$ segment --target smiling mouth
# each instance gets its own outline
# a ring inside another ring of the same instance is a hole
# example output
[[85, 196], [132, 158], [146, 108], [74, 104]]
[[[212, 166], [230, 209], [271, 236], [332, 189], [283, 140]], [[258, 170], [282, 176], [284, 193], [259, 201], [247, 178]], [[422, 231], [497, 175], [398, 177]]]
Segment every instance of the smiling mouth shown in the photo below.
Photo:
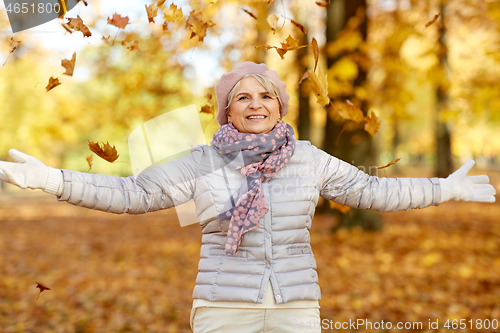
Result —
[[257, 116], [255, 115], [251, 115], [253, 116], [249, 116], [246, 118], [250, 120], [253, 119], [263, 119], [267, 118], [266, 116], [262, 115]]

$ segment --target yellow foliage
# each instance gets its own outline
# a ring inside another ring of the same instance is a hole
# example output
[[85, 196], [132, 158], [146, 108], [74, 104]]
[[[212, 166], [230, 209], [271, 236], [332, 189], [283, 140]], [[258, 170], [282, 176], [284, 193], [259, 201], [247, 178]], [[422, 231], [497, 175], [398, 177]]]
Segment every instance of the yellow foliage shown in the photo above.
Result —
[[342, 53], [355, 51], [357, 49], [364, 43], [363, 36], [359, 31], [343, 31], [338, 37], [335, 41], [331, 42], [326, 45], [326, 54], [330, 57], [334, 57]]
[[329, 69], [328, 74], [336, 77], [342, 81], [347, 81], [354, 80], [358, 75], [358, 66], [353, 60], [348, 57], [343, 57], [339, 60]]
[[318, 103], [325, 106], [329, 104], [330, 100], [328, 96], [328, 86], [327, 75], [322, 73], [321, 67], [317, 67], [317, 73], [309, 69], [309, 78], [310, 86], [317, 98]]

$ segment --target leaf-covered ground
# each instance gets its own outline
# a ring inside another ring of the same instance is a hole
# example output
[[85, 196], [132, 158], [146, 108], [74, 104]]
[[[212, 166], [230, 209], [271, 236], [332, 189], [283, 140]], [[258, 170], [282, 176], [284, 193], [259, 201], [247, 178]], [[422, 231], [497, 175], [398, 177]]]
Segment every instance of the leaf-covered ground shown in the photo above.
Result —
[[[0, 195], [0, 332], [189, 332], [189, 315], [192, 301], [191, 294], [196, 275], [201, 235], [198, 225], [180, 228], [174, 211], [165, 211], [137, 216], [107, 214], [60, 203], [49, 195], [27, 195], [24, 191]], [[370, 320], [374, 323], [422, 322], [424, 331], [431, 332], [427, 323], [439, 320], [440, 332], [453, 331], [442, 326], [447, 319], [465, 319], [470, 327], [470, 320], [500, 319], [500, 204], [479, 204], [451, 202], [422, 210], [382, 214], [385, 224], [382, 232], [365, 233], [358, 230], [330, 232], [336, 221], [329, 216], [317, 216], [313, 222], [312, 239], [322, 289], [321, 314], [330, 323], [361, 319]], [[38, 295], [36, 281], [52, 289]], [[455, 331], [465, 332], [489, 330], [468, 328]], [[366, 330], [363, 325], [356, 332], [377, 332], [383, 330]]]

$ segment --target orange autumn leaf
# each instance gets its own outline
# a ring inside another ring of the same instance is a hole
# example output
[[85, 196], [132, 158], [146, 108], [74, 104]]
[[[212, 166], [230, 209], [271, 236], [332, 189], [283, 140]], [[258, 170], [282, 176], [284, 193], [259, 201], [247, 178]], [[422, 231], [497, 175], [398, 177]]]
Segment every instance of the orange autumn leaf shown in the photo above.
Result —
[[309, 71], [306, 71], [302, 76], [298, 82], [299, 86], [305, 79], [309, 78]]
[[207, 104], [202, 107], [200, 111], [200, 113], [214, 114], [214, 105], [213, 98], [212, 94], [208, 93], [206, 97], [207, 97]]
[[89, 170], [87, 171], [90, 171], [93, 165], [93, 156], [92, 154], [89, 156], [85, 155], [85, 158], [89, 166]]
[[355, 122], [358, 123], [364, 120], [364, 116], [363, 113], [360, 108], [356, 106], [351, 102], [348, 99], [346, 102], [336, 101], [333, 105], [334, 108], [343, 119], [350, 120]]
[[257, 16], [248, 10], [242, 8], [243, 11], [256, 20], [258, 20]]
[[364, 118], [366, 122], [364, 126], [364, 130], [370, 134], [373, 137], [378, 130], [380, 129], [381, 123], [379, 122], [377, 117], [373, 111], [372, 111], [370, 115], [368, 115]]
[[122, 16], [116, 13], [115, 13], [111, 19], [109, 18], [107, 18], [107, 23], [111, 25], [113, 25], [121, 29], [123, 29], [129, 24], [129, 20], [128, 16], [126, 16], [122, 17]]
[[315, 2], [318, 6], [322, 7], [326, 7], [331, 4], [331, 3], [332, 2], [328, 1], [324, 3], [318, 2], [319, 1]]
[[90, 150], [96, 154], [96, 155], [109, 162], [112, 163], [117, 160], [119, 156], [115, 147], [115, 146], [111, 147], [111, 145], [107, 142], [105, 145], [103, 142], [102, 146], [98, 143], [96, 143], [89, 141], [88, 144]]
[[89, 37], [92, 35], [90, 31], [87, 26], [83, 23], [83, 20], [77, 14], [77, 18], [68, 18], [67, 17], [68, 21], [65, 26], [63, 23], [63, 25], [68, 31], [68, 28], [73, 30], [76, 31], [81, 31], [84, 36], [85, 37]]
[[314, 72], [316, 71], [317, 66], [319, 58], [319, 47], [316, 39], [313, 36], [312, 42], [311, 40], [310, 48], [313, 53], [315, 61]]
[[327, 75], [322, 73], [321, 67], [318, 67], [318, 73], [315, 72], [309, 69], [308, 71], [311, 90], [313, 91], [317, 98], [318, 103], [325, 106], [329, 104], [330, 100], [328, 96], [328, 86]]
[[71, 60], [63, 59], [61, 62], [61, 66], [63, 66], [66, 70], [63, 74], [71, 76], [73, 75], [75, 65], [76, 61], [76, 52], [75, 52], [72, 57]]
[[432, 20], [427, 23], [426, 22], [425, 28], [426, 28], [435, 23], [442, 13], [443, 12], [439, 11], [438, 14], [436, 14]]
[[58, 78], [53, 78], [52, 76], [49, 78], [49, 82], [47, 86], [46, 87], [46, 92], [47, 92], [51, 90], [61, 84], [61, 83]]
[[58, 0], [59, 7], [58, 18], [64, 18], [64, 16], [67, 11], [66, 2], [63, 0]]
[[295, 26], [300, 29], [305, 36], [309, 36], [308, 35], [304, 26], [301, 24], [293, 20], [291, 20], [291, 23]]
[[201, 16], [199, 12], [192, 11], [189, 17], [186, 22], [186, 29], [190, 30], [191, 34], [189, 38], [194, 38], [192, 37], [198, 36], [198, 41], [202, 42], [203, 41], [205, 36], [206, 36], [206, 30], [210, 27], [214, 26], [215, 24], [209, 21], [204, 21]]
[[37, 287], [39, 289], [39, 293], [37, 297], [37, 301], [39, 297], [39, 296], [43, 291], [47, 290], [51, 290], [50, 288], [41, 283], [37, 282], [36, 283], [36, 289]]
[[182, 9], [178, 9], [176, 5], [172, 4], [171, 4], [168, 10], [164, 10], [164, 20], [170, 22], [177, 22], [183, 19], [184, 16], [183, 15]]
[[12, 37], [11, 36], [10, 43], [10, 53], [12, 53], [18, 48], [21, 43], [21, 41], [17, 41]]
[[339, 204], [332, 201], [329, 201], [329, 204], [332, 209], [336, 209], [340, 211], [340, 212], [344, 214], [350, 211], [351, 209], [351, 208], [345, 205]]
[[276, 49], [282, 60], [283, 58], [284, 60], [284, 55], [289, 51], [296, 50], [307, 46], [305, 45], [298, 45], [298, 40], [294, 39], [290, 34], [285, 41], [281, 42], [281, 47], [274, 46], [270, 45], [260, 45], [256, 47], [264, 46], [268, 50], [272, 48]]
[[149, 23], [155, 23], [154, 19], [157, 15], [158, 8], [155, 2], [154, 4], [148, 5], [150, 6], [146, 5], [145, 6], [147, 12], [148, 18]]
[[382, 169], [386, 168], [395, 164], [399, 161], [400, 161], [401, 158], [399, 158], [395, 159], [394, 161], [392, 161], [386, 165], [384, 166], [380, 166], [374, 168], [376, 169]]

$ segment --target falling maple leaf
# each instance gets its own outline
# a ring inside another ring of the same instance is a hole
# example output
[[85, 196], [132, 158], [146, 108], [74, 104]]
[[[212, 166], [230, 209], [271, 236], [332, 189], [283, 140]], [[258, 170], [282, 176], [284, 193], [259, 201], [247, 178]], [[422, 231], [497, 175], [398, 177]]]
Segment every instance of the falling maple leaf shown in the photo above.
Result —
[[309, 71], [307, 70], [302, 76], [299, 81], [298, 84], [300, 85], [305, 79], [309, 78]]
[[276, 32], [277, 28], [278, 20], [279, 20], [278, 16], [274, 15], [275, 14], [271, 14], [267, 17], [267, 21], [269, 25], [274, 32]]
[[86, 25], [84, 24], [82, 19], [77, 14], [77, 18], [68, 18], [67, 17], [68, 21], [65, 26], [63, 23], [63, 25], [68, 31], [68, 27], [69, 28], [75, 31], [81, 31], [84, 36], [85, 37], [89, 37], [92, 35], [90, 31]]
[[242, 8], [243, 11], [256, 20], [258, 20], [257, 16], [250, 11]]
[[289, 51], [296, 50], [307, 46], [305, 45], [298, 45], [298, 40], [295, 39], [289, 35], [285, 41], [281, 43], [281, 47], [274, 46], [270, 45], [260, 45], [255, 47], [265, 46], [268, 50], [272, 48], [276, 49], [282, 60], [283, 58], [284, 60], [284, 55]]
[[11, 54], [18, 48], [21, 43], [21, 41], [17, 41], [12, 37], [11, 36], [10, 43], [10, 52], [7, 58], [2, 66], [6, 64], [6, 63], [10, 57], [10, 53]]
[[145, 6], [147, 12], [148, 18], [149, 23], [155, 23], [154, 19], [157, 15], [158, 8], [155, 2], [154, 4], [148, 5], [150, 6], [146, 5]]
[[394, 161], [392, 161], [386, 165], [384, 166], [380, 166], [374, 168], [376, 169], [382, 169], [386, 168], [395, 164], [399, 161], [400, 161], [401, 158], [399, 158], [395, 159]]
[[39, 290], [39, 293], [37, 297], [37, 301], [39, 297], [39, 296], [43, 291], [47, 290], [51, 290], [50, 288], [41, 283], [37, 282], [36, 283], [36, 288], [40, 289]]
[[332, 209], [336, 209], [340, 211], [340, 212], [344, 214], [351, 211], [351, 208], [345, 205], [339, 204], [335, 202], [331, 201], [329, 201], [329, 204]]
[[317, 5], [322, 7], [326, 7], [331, 4], [331, 3], [332, 2], [328, 1], [324, 3], [319, 2], [317, 1], [316, 3]]
[[53, 78], [52, 76], [49, 78], [49, 82], [47, 86], [46, 87], [46, 92], [47, 92], [51, 90], [61, 84], [61, 83], [58, 78]]
[[343, 119], [350, 120], [355, 122], [358, 123], [364, 120], [364, 116], [362, 110], [358, 107], [348, 100], [346, 102], [336, 101], [332, 104], [334, 108]]
[[89, 166], [89, 170], [87, 171], [90, 171], [93, 165], [93, 154], [90, 154], [90, 156], [85, 155], [85, 158]]
[[164, 20], [170, 22], [177, 22], [182, 20], [184, 16], [183, 15], [182, 9], [178, 9], [176, 5], [172, 4], [171, 4], [168, 10], [164, 10]]
[[426, 22], [425, 28], [426, 28], [435, 23], [442, 13], [443, 12], [439, 11], [438, 14], [436, 14], [432, 20], [427, 23]]
[[64, 18], [65, 13], [67, 12], [66, 1], [62, 0], [58, 0], [59, 6], [59, 13], [58, 18]]
[[129, 17], [127, 16], [122, 17], [122, 16], [116, 13], [115, 13], [111, 19], [109, 18], [107, 18], [107, 23], [111, 25], [113, 25], [121, 29], [124, 29], [129, 23]]
[[115, 146], [111, 147], [111, 145], [107, 142], [106, 144], [102, 143], [102, 147], [97, 143], [96, 143], [89, 141], [88, 144], [90, 150], [96, 154], [96, 155], [109, 162], [112, 163], [117, 160], [119, 156], [115, 147]]
[[133, 41], [126, 43], [128, 42], [122, 41], [122, 45], [126, 45], [127, 49], [131, 50], [132, 51], [138, 49], [138, 42], [137, 40], [133, 40]]
[[314, 72], [316, 71], [317, 66], [319, 58], [319, 47], [316, 39], [313, 36], [312, 42], [311, 40], [310, 48], [313, 53], [315, 61]]
[[305, 36], [309, 36], [308, 35], [304, 26], [301, 24], [293, 20], [291, 20], [291, 23], [300, 29]]
[[318, 73], [314, 72], [309, 69], [308, 71], [311, 90], [313, 91], [317, 98], [317, 102], [322, 105], [327, 105], [331, 102], [328, 96], [328, 86], [327, 75], [322, 73], [321, 67], [318, 67]]
[[166, 0], [161, 0], [157, 1], [157, 6], [160, 7], [164, 5], [162, 4], [164, 4]]
[[210, 27], [214, 26], [215, 24], [210, 21], [204, 21], [201, 16], [199, 12], [191, 11], [189, 17], [186, 22], [186, 29], [189, 29], [191, 32], [190, 39], [198, 35], [198, 39], [201, 43], [203, 41], [205, 36], [206, 36], [206, 30]]
[[364, 118], [366, 122], [364, 126], [364, 130], [370, 134], [373, 137], [378, 130], [379, 130], [381, 125], [377, 117], [373, 111], [372, 111], [370, 115], [368, 115]]
[[166, 20], [162, 25], [162, 29], [165, 31], [169, 30], [168, 29], [168, 23]]
[[214, 114], [214, 105], [213, 98], [212, 94], [208, 93], [206, 97], [207, 97], [207, 104], [202, 107], [200, 111], [200, 113]]
[[66, 70], [63, 74], [71, 76], [73, 75], [76, 59], [76, 51], [73, 55], [71, 60], [63, 59], [61, 62], [61, 66], [63, 66]]

